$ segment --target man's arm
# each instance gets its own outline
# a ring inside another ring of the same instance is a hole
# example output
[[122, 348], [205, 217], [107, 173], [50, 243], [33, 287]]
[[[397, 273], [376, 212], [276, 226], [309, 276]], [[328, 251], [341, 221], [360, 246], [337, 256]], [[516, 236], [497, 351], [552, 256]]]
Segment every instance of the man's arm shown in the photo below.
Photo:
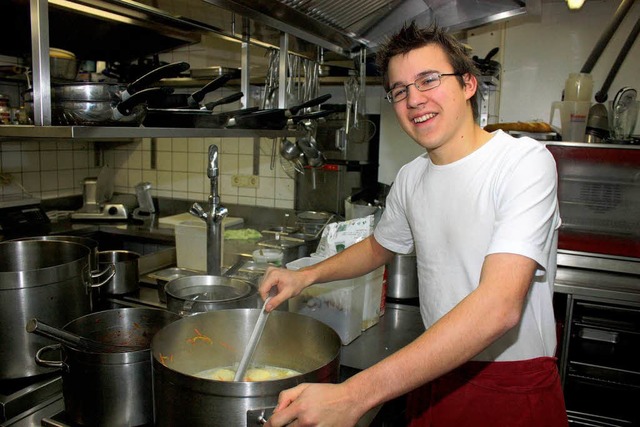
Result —
[[369, 236], [368, 238], [349, 247], [337, 254], [317, 264], [295, 271], [278, 268], [269, 268], [263, 277], [259, 287], [259, 291], [264, 300], [272, 286], [277, 286], [279, 293], [272, 298], [267, 307], [267, 311], [270, 311], [289, 298], [297, 295], [306, 287], [315, 283], [322, 283], [352, 278], [359, 277], [391, 261], [394, 253], [379, 245], [373, 236]]
[[474, 357], [519, 322], [525, 299], [537, 265], [535, 261], [519, 255], [509, 254], [493, 254], [487, 256], [483, 265], [479, 287], [413, 342], [377, 364], [357, 374], [341, 384], [335, 385], [322, 384], [302, 385], [281, 394], [277, 411], [270, 420], [269, 426], [281, 426], [297, 418], [301, 425], [312, 425], [319, 420], [325, 425], [342, 425], [347, 420], [355, 422], [368, 410], [382, 403], [416, 388], [448, 372]]

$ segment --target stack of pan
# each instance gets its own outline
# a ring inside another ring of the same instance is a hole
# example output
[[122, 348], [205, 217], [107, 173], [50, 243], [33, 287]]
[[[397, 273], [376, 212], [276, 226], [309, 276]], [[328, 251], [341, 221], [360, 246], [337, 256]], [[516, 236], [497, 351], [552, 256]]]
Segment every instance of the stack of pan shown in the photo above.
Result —
[[306, 114], [297, 114], [303, 109], [319, 105], [329, 99], [331, 95], [327, 94], [288, 108], [260, 110], [256, 108], [252, 108], [216, 113], [212, 111], [215, 106], [236, 101], [244, 95], [241, 93], [237, 93], [213, 103], [207, 104], [205, 109], [183, 108], [149, 108], [143, 123], [145, 127], [207, 128], [219, 129], [224, 128], [274, 130], [284, 129], [290, 123], [297, 123], [304, 120], [320, 118], [330, 114], [330, 111], [319, 111]]
[[[146, 103], [153, 100], [166, 98], [173, 90], [169, 88], [149, 87], [163, 78], [176, 76], [180, 73], [189, 69], [189, 64], [184, 61], [160, 66], [128, 85], [116, 83], [78, 82], [54, 85], [51, 89], [52, 109], [52, 124], [57, 125], [103, 126], [139, 126], [144, 117], [146, 110]], [[33, 118], [33, 93], [30, 89], [24, 95], [26, 112]]]

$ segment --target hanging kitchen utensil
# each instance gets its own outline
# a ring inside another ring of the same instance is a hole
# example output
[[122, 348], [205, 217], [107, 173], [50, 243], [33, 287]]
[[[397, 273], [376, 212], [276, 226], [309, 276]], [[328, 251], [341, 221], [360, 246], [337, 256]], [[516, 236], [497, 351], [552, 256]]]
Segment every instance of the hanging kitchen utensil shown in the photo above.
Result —
[[474, 55], [472, 58], [476, 66], [479, 70], [483, 76], [499, 77], [501, 67], [500, 63], [491, 59], [499, 52], [499, 47], [495, 47], [489, 51], [485, 58], [481, 59], [477, 56]]
[[31, 318], [26, 325], [26, 332], [33, 333], [51, 339], [80, 351], [87, 351], [93, 353], [114, 353], [121, 352], [136, 351], [144, 349], [146, 347], [139, 346], [108, 344], [81, 336], [69, 331], [54, 327], [47, 324], [36, 318]]
[[206, 95], [225, 85], [232, 77], [229, 73], [218, 77], [190, 94], [173, 94], [166, 97], [165, 99], [149, 104], [150, 107], [159, 108], [179, 108], [200, 109], [204, 107], [201, 104]]
[[374, 122], [370, 120], [361, 117], [357, 119], [357, 116], [354, 116], [354, 125], [351, 129], [348, 136], [348, 142], [356, 144], [369, 142], [375, 135], [376, 130], [376, 126]]
[[280, 157], [280, 164], [283, 170], [288, 177], [292, 179], [296, 179], [296, 174], [301, 173], [299, 174], [304, 174], [304, 169], [299, 158], [292, 160], [288, 160], [281, 156]]
[[280, 152], [281, 156], [288, 160], [293, 160], [299, 158], [302, 153], [300, 149], [295, 142], [290, 141], [286, 138], [282, 138], [280, 145]]

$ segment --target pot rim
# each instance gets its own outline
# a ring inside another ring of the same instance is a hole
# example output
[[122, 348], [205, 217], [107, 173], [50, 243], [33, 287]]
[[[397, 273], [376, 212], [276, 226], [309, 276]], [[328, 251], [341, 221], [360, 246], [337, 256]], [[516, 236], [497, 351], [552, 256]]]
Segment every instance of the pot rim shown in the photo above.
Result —
[[[91, 283], [90, 269], [91, 249], [84, 245], [77, 243], [65, 241], [30, 240], [12, 241], [0, 242], [0, 253], [5, 248], [12, 246], [23, 247], [35, 246], [66, 247], [72, 247], [75, 253], [61, 263], [57, 264], [48, 263], [42, 267], [30, 266], [26, 269], [20, 270], [14, 270], [0, 271], [0, 290], [7, 290], [28, 288], [32, 288], [56, 283], [76, 277], [80, 275], [85, 277], [85, 283]], [[55, 254], [60, 254], [64, 252], [60, 249], [51, 251]]]

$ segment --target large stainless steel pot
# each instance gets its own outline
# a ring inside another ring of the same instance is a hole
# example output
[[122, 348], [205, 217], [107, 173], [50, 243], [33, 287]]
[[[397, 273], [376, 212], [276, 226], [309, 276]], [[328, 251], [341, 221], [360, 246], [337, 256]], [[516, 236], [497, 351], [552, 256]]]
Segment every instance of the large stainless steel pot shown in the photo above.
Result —
[[415, 253], [409, 254], [395, 254], [393, 259], [389, 265], [387, 283], [387, 297], [397, 299], [412, 299], [418, 297], [418, 283], [416, 257]]
[[247, 344], [259, 314], [260, 309], [236, 309], [210, 312], [184, 318], [167, 326], [157, 333], [152, 341], [155, 417], [156, 426], [250, 426], [259, 425], [259, 417], [264, 414], [268, 418], [276, 404], [280, 392], [303, 382], [337, 382], [339, 377], [340, 338], [334, 330], [318, 320], [294, 313], [279, 311], [271, 313], [253, 359], [254, 364], [286, 368], [298, 371], [301, 375], [279, 380], [252, 382], [226, 382], [196, 377], [195, 374], [214, 368], [237, 365]]
[[[56, 344], [43, 347], [36, 352], [36, 361], [46, 367], [62, 369], [63, 391], [66, 413], [72, 422], [82, 425], [93, 426], [131, 426], [150, 425], [153, 420], [152, 376], [150, 350], [151, 339], [160, 329], [181, 317], [165, 310], [146, 308], [122, 308], [93, 313], [79, 318], [64, 326], [64, 330], [107, 344], [142, 346], [142, 350], [113, 353], [93, 353], [74, 349], [66, 345]], [[58, 360], [48, 360], [44, 354], [62, 348], [62, 358]]]
[[90, 249], [90, 267], [92, 271], [98, 270], [98, 242], [95, 240], [88, 237], [79, 236], [57, 235], [48, 235], [46, 236], [37, 236], [18, 239], [14, 241], [31, 240], [60, 241], [75, 243], [85, 246]]
[[187, 315], [209, 311], [238, 308], [258, 308], [260, 304], [260, 298], [256, 288], [250, 283], [243, 280], [220, 276], [204, 275], [192, 275], [171, 280], [165, 286], [165, 292], [167, 303], [167, 308], [171, 311], [181, 315]]
[[103, 285], [101, 283], [93, 285], [90, 269], [90, 251], [87, 247], [75, 243], [59, 241], [10, 241], [0, 243], [0, 326], [0, 379], [10, 379], [23, 378], [45, 373], [49, 371], [37, 365], [33, 359], [34, 352], [46, 343], [45, 339], [25, 332], [25, 326], [30, 318], [37, 317], [54, 326], [60, 327], [72, 320], [89, 313], [91, 309], [91, 287]]

